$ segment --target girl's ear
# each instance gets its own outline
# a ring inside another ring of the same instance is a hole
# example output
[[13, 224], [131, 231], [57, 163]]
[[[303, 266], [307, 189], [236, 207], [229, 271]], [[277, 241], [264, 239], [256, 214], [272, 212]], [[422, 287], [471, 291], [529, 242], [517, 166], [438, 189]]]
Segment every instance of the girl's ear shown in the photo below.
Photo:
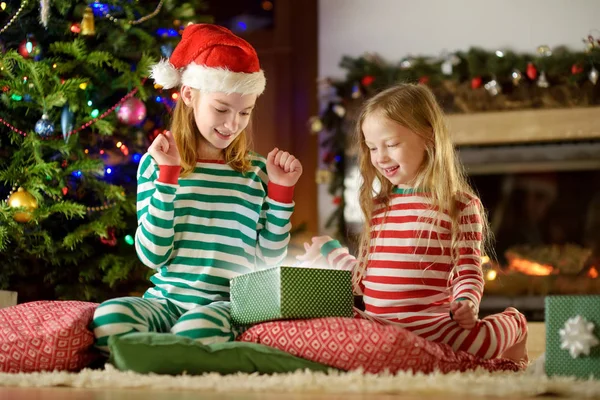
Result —
[[183, 85], [181, 88], [180, 96], [186, 106], [190, 106], [192, 105], [192, 101], [193, 89], [189, 86]]

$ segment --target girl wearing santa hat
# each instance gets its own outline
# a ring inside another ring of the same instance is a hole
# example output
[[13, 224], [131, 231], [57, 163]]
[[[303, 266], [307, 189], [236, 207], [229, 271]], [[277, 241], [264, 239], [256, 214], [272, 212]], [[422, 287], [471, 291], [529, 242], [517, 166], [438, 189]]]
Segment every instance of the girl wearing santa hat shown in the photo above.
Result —
[[180, 87], [180, 99], [175, 108], [170, 132], [158, 136], [140, 161], [138, 180], [136, 249], [141, 262], [157, 271], [150, 280], [155, 285], [146, 291], [142, 298], [130, 297], [113, 299], [102, 303], [95, 312], [93, 326], [98, 348], [108, 352], [107, 340], [110, 336], [145, 331], [168, 332], [193, 338], [205, 344], [235, 340], [236, 331], [231, 324], [229, 312], [229, 281], [232, 277], [266, 267], [278, 265], [285, 257], [289, 240], [290, 218], [293, 211], [293, 189], [302, 172], [301, 163], [292, 155], [275, 147], [265, 158], [249, 151], [250, 139], [247, 129], [257, 97], [264, 91], [266, 81], [255, 50], [251, 45], [225, 28], [209, 24], [195, 24], [187, 27], [169, 60], [163, 60], [152, 68], [151, 77], [165, 89]]

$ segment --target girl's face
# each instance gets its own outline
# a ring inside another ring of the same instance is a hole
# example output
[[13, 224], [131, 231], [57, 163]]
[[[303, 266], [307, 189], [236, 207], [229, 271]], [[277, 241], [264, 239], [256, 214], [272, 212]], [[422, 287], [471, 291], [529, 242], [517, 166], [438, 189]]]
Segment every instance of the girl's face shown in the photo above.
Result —
[[411, 184], [418, 174], [425, 157], [426, 148], [424, 140], [414, 132], [379, 113], [373, 113], [364, 120], [362, 127], [365, 143], [369, 149], [372, 165], [394, 185], [405, 184]]
[[243, 95], [236, 93], [229, 94], [221, 93], [201, 93], [196, 90], [183, 85], [181, 92], [182, 99], [187, 106], [192, 107], [195, 120], [198, 128], [207, 145], [213, 150], [221, 151], [229, 146], [233, 141], [249, 124], [251, 113], [255, 105], [257, 95]]

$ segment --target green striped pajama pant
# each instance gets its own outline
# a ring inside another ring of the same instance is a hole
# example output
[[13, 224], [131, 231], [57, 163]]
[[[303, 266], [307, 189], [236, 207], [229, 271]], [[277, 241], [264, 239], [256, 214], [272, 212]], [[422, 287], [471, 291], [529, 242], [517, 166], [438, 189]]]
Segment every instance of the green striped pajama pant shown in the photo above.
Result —
[[154, 332], [171, 333], [192, 338], [204, 344], [234, 341], [239, 331], [232, 326], [230, 315], [230, 302], [221, 301], [187, 310], [178, 307], [167, 299], [127, 297], [108, 300], [104, 302], [96, 309], [91, 327], [96, 338], [95, 346], [105, 353], [109, 353], [108, 344], [108, 337], [115, 335], [119, 336], [134, 332]]

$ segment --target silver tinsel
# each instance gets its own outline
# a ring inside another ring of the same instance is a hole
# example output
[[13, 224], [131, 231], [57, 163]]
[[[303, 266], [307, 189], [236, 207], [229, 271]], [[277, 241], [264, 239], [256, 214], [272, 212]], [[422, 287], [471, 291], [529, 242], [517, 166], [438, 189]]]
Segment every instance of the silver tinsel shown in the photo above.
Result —
[[50, 6], [50, 0], [40, 0], [40, 20], [45, 29], [46, 28], [48, 27], [49, 16]]

